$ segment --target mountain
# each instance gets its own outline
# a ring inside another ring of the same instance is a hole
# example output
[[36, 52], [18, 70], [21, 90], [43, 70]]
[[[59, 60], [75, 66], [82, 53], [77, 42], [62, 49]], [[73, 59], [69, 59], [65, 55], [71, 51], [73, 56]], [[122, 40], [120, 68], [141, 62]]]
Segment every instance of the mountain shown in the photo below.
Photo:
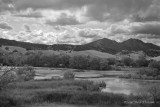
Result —
[[130, 39], [121, 43], [121, 48], [122, 46], [123, 50], [137, 51], [141, 51], [154, 50], [160, 50], [160, 47], [151, 43], [145, 43], [140, 40], [136, 39]]
[[143, 51], [148, 54], [146, 55], [153, 56], [159, 56], [160, 54], [160, 47], [151, 43], [145, 43], [140, 40], [136, 39], [130, 39], [120, 43], [106, 38], [102, 39], [100, 39], [96, 41], [86, 44], [80, 45], [76, 45], [62, 44], [48, 45], [42, 44], [38, 44], [23, 42], [16, 41], [14, 40], [0, 39], [0, 45], [16, 46], [26, 48], [28, 50], [62, 50], [79, 51], [90, 50], [94, 50], [102, 52], [110, 53], [111, 54], [115, 54], [124, 50], [129, 51]]

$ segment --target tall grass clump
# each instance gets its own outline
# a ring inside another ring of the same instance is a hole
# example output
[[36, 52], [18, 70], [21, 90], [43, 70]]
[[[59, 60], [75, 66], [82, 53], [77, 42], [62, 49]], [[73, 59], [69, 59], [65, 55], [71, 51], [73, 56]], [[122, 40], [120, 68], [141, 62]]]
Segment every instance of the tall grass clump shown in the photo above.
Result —
[[66, 71], [64, 74], [64, 79], [71, 80], [75, 78], [75, 74], [74, 73], [70, 71]]

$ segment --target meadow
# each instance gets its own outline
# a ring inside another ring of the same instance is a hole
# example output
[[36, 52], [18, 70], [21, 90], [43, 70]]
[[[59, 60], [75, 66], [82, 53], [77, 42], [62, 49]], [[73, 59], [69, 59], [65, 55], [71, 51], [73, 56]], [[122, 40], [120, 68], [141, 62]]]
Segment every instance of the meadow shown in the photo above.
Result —
[[[2, 107], [9, 107], [9, 105], [16, 106], [33, 105], [38, 103], [41, 104], [46, 103], [50, 104], [51, 103], [55, 103], [83, 105], [115, 105], [115, 104], [119, 105], [123, 105], [124, 101], [125, 101], [125, 97], [121, 95], [115, 95], [107, 93], [100, 92], [100, 90], [99, 83], [95, 83], [91, 81], [83, 80], [53, 80], [49, 81], [36, 81], [18, 82], [9, 84], [4, 91], [2, 89], [0, 98], [5, 98], [5, 102], [1, 102]], [[3, 106], [3, 105], [7, 105], [7, 106]]]
[[[151, 102], [152, 102], [152, 101], [151, 97], [147, 97], [140, 95], [127, 95], [124, 93], [118, 93], [101, 91], [105, 89], [106, 89], [110, 86], [107, 82], [109, 77], [110, 78], [118, 78], [117, 76], [127, 73], [135, 73], [138, 68], [132, 69], [134, 68], [124, 68], [123, 67], [124, 71], [101, 71], [89, 70], [85, 70], [82, 72], [76, 72], [77, 70], [76, 69], [56, 68], [55, 68], [38, 67], [34, 68], [36, 76], [34, 78], [30, 78], [30, 80], [25, 80], [26, 78], [23, 80], [11, 82], [0, 91], [0, 102], [2, 107], [53, 107], [51, 106], [58, 107], [107, 107], [105, 106], [112, 107], [142, 107], [143, 104], [147, 107], [153, 106]], [[66, 71], [74, 74], [74, 78], [65, 78]], [[22, 73], [24, 73], [25, 69], [24, 68], [20, 68], [22, 70], [18, 71], [20, 77]], [[144, 101], [150, 102], [149, 104], [144, 103], [146, 104], [140, 103]], [[44, 77], [42, 80], [42, 78], [38, 80], [37, 77]], [[139, 102], [137, 103], [131, 103], [135, 101]], [[31, 70], [28, 67], [27, 68], [27, 70]], [[106, 78], [107, 80], [103, 79]], [[114, 85], [116, 85], [115, 82]]]

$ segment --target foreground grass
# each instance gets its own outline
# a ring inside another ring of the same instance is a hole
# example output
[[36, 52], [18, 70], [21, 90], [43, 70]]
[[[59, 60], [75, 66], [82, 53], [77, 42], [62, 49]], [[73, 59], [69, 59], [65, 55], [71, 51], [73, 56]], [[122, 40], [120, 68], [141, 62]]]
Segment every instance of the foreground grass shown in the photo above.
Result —
[[[118, 94], [105, 93], [101, 92], [100, 85], [100, 84], [85, 80], [53, 80], [49, 81], [36, 81], [18, 82], [9, 84], [6, 88], [6, 89], [1, 91], [0, 94], [0, 107], [13, 107], [11, 106], [18, 107], [153, 107], [155, 106], [149, 104], [145, 105], [141, 104], [127, 104], [123, 102], [128, 101], [129, 101], [129, 96]], [[154, 107], [158, 107], [160, 106], [156, 106]], [[140, 97], [136, 98], [139, 99], [139, 98]]]
[[[100, 85], [95, 83], [91, 81], [81, 80], [53, 80], [51, 81], [36, 81], [20, 82], [12, 83], [7, 86], [9, 87], [6, 87], [6, 90], [1, 92], [1, 98], [6, 98], [0, 103], [4, 105], [4, 106], [1, 107], [9, 107], [9, 105], [17, 106], [24, 105], [33, 105], [39, 103], [45, 103], [47, 102], [48, 104], [53, 103], [62, 103], [66, 104], [85, 105], [123, 105], [125, 100], [126, 100], [124, 96], [122, 95], [117, 95], [106, 93], [104, 93], [100, 92]], [[7, 106], [5, 106], [6, 103]]]

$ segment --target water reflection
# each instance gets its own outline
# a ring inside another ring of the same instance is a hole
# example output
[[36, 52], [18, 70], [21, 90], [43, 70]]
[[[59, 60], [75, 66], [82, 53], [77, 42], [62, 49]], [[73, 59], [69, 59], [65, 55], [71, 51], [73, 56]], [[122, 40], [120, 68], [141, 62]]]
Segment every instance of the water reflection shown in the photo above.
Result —
[[148, 87], [155, 83], [158, 85], [160, 85], [160, 81], [152, 81], [136, 80], [129, 80], [125, 79], [113, 78], [102, 78], [98, 79], [91, 79], [89, 80], [98, 81], [105, 81], [105, 82], [107, 86], [106, 88], [102, 90], [103, 92], [116, 93], [129, 95], [132, 94], [137, 94], [141, 93], [146, 92]]

